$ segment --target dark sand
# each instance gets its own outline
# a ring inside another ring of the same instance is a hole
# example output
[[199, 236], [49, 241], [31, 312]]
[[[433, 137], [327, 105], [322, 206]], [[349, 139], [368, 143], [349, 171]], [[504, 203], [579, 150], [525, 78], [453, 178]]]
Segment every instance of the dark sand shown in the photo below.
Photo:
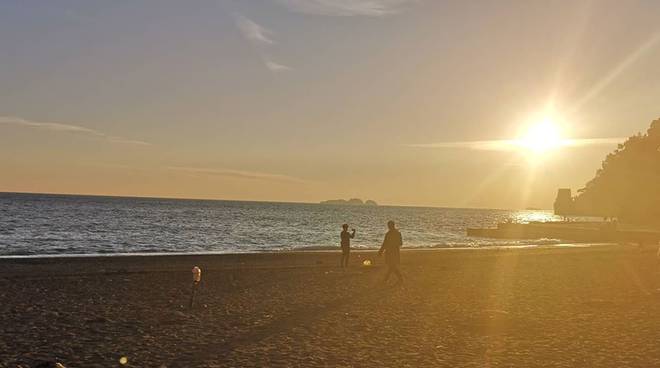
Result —
[[[584, 249], [543, 249], [413, 251], [402, 253], [402, 268], [407, 280], [402, 288], [378, 283], [384, 270], [373, 252], [358, 254], [376, 261], [373, 267], [361, 267], [357, 252], [352, 255], [352, 268], [345, 274], [338, 267], [339, 253], [303, 253], [208, 256], [181, 256], [0, 260], [0, 367], [32, 367], [40, 360], [60, 361], [67, 367], [117, 367], [121, 356], [126, 356], [130, 367], [308, 367], [312, 366], [401, 367], [660, 367], [660, 276], [654, 249], [642, 250], [615, 246]], [[191, 268], [197, 264], [205, 271], [197, 305], [191, 312], [187, 307], [192, 277]]]

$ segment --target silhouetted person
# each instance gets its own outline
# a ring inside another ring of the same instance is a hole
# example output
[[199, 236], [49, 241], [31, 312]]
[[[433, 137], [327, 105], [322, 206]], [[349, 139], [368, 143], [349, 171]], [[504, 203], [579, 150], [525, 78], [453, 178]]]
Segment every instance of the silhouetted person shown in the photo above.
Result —
[[355, 229], [352, 229], [352, 233], [349, 233], [348, 228], [348, 224], [343, 224], [342, 226], [343, 230], [340, 235], [341, 241], [341, 247], [342, 251], [341, 260], [341, 267], [343, 268], [348, 267], [348, 264], [350, 252], [350, 239], [355, 238]]
[[378, 253], [379, 256], [385, 253], [385, 261], [387, 266], [387, 270], [384, 281], [385, 283], [393, 272], [396, 275], [400, 284], [404, 281], [399, 269], [400, 257], [400, 248], [402, 245], [402, 237], [400, 232], [395, 227], [394, 221], [390, 221], [387, 223], [389, 231], [386, 234], [382, 245]]

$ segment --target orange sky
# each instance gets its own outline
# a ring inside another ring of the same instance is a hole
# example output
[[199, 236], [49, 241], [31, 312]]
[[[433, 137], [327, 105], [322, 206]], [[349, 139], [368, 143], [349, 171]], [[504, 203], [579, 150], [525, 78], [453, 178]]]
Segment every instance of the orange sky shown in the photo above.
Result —
[[[506, 208], [551, 207], [557, 187], [579, 188], [592, 177], [606, 154], [617, 146], [610, 138], [625, 137], [646, 129], [650, 121], [660, 116], [660, 69], [659, 3], [608, 1], [542, 2], [506, 1], [481, 4], [427, 1], [311, 1], [277, 0], [258, 2], [223, 1], [191, 5], [171, 0], [154, 4], [147, 1], [92, 3], [69, 1], [0, 4], [0, 84], [0, 191], [43, 192], [311, 202], [332, 198], [361, 197], [385, 204]], [[580, 140], [586, 144], [554, 149], [533, 157], [528, 149], [493, 149], [493, 143], [514, 138], [549, 111], [561, 123], [563, 138]]]

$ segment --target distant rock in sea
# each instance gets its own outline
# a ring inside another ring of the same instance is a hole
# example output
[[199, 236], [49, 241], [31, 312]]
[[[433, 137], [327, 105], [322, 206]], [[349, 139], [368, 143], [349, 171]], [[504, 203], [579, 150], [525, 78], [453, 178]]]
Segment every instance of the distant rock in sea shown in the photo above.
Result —
[[366, 206], [379, 206], [376, 202], [372, 200], [368, 200], [363, 202], [361, 199], [357, 198], [353, 198], [349, 200], [340, 199], [321, 201], [320, 204], [331, 205], [345, 205]]

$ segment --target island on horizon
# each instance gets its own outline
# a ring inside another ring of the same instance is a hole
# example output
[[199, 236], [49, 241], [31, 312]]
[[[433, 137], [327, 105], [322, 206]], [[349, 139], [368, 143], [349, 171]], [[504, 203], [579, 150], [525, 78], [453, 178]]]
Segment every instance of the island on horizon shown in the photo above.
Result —
[[357, 198], [353, 198], [349, 200], [340, 199], [321, 201], [320, 204], [331, 205], [345, 205], [366, 206], [378, 206], [378, 205], [375, 201], [371, 200], [362, 201], [361, 199]]

